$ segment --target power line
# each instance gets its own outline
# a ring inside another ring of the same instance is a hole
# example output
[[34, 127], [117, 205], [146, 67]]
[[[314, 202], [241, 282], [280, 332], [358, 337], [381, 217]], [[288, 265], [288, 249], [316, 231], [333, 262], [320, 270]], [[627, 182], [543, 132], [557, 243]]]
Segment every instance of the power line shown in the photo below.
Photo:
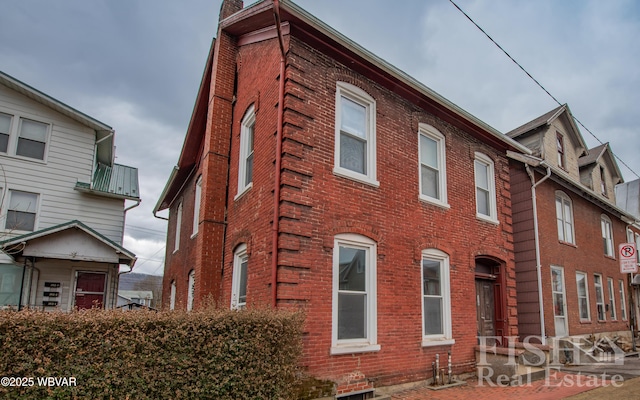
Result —
[[[449, 0], [460, 12], [496, 46], [514, 63], [535, 83], [550, 97], [559, 105], [563, 104], [555, 98], [550, 92], [504, 49], [481, 27], [464, 11], [452, 0]], [[582, 127], [601, 144], [605, 144], [575, 116], [571, 115], [576, 122]], [[615, 158], [637, 177], [640, 178], [640, 176], [618, 156], [610, 149]]]

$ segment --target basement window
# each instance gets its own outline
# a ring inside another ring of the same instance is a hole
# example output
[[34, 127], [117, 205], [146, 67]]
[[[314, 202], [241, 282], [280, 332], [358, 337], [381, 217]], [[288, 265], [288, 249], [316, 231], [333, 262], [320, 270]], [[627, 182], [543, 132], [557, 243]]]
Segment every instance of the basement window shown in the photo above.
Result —
[[375, 397], [375, 393], [374, 389], [369, 389], [367, 390], [347, 393], [342, 395], [339, 395], [335, 396], [336, 400], [359, 400], [374, 399]]

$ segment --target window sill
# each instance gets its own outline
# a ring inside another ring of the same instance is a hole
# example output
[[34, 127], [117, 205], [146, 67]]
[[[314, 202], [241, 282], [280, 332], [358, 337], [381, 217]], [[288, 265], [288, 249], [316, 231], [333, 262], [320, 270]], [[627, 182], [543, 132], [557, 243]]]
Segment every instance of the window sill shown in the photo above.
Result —
[[612, 260], [616, 260], [615, 256], [604, 254], [605, 258], [611, 259]]
[[361, 174], [352, 172], [353, 171], [347, 170], [342, 168], [334, 167], [333, 171], [334, 175], [335, 175], [362, 183], [371, 186], [378, 188], [380, 186], [380, 182], [366, 175]]
[[440, 207], [444, 209], [450, 209], [451, 207], [448, 203], [440, 201], [440, 200], [420, 194], [419, 195], [419, 200], [422, 202], [426, 203]]
[[559, 241], [560, 244], [572, 247], [577, 248], [577, 245], [574, 243], [564, 241], [560, 240]]
[[346, 345], [340, 345], [332, 346], [330, 352], [331, 355], [338, 355], [359, 353], [372, 352], [376, 352], [380, 351], [381, 347], [379, 344], [367, 344], [359, 345], [350, 344]]
[[422, 342], [422, 347], [432, 347], [437, 346], [454, 345], [455, 343], [455, 339], [446, 339], [442, 338], [444, 339], [423, 339]]
[[580, 320], [580, 324], [591, 324], [594, 323], [590, 320]]
[[477, 219], [481, 220], [485, 222], [490, 223], [495, 225], [499, 225], [500, 223], [497, 219], [491, 216], [488, 216], [483, 214], [479, 214], [477, 213], [476, 215]]
[[234, 198], [234, 201], [238, 200], [240, 198], [246, 193], [253, 187], [253, 182], [251, 182], [251, 183], [238, 192]]
[[194, 239], [196, 236], [197, 238], [198, 232], [194, 232], [190, 237], [190, 239]]

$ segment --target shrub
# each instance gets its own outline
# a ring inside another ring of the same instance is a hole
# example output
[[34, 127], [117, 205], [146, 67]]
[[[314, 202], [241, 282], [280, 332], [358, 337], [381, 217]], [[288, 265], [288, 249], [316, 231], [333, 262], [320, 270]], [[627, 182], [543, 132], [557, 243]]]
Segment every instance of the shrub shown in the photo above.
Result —
[[[33, 377], [33, 387], [0, 387], [0, 397], [12, 399], [157, 399], [166, 398], [183, 399], [196, 398], [219, 399], [291, 399], [296, 382], [298, 360], [301, 352], [302, 314], [287, 311], [257, 310], [236, 311], [208, 309], [194, 312], [130, 312], [95, 310], [67, 313], [46, 313], [27, 310], [19, 312], [0, 312], [0, 377]], [[76, 386], [39, 386], [38, 377], [75, 377]], [[19, 382], [29, 385], [31, 381]]]

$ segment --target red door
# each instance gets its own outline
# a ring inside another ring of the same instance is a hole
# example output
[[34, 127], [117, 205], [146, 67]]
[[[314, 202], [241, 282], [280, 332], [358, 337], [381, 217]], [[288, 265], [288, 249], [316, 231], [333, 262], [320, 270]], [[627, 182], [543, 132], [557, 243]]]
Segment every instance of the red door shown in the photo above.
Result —
[[78, 309], [103, 308], [106, 282], [106, 273], [82, 272], [77, 272], [75, 299], [75, 307]]

